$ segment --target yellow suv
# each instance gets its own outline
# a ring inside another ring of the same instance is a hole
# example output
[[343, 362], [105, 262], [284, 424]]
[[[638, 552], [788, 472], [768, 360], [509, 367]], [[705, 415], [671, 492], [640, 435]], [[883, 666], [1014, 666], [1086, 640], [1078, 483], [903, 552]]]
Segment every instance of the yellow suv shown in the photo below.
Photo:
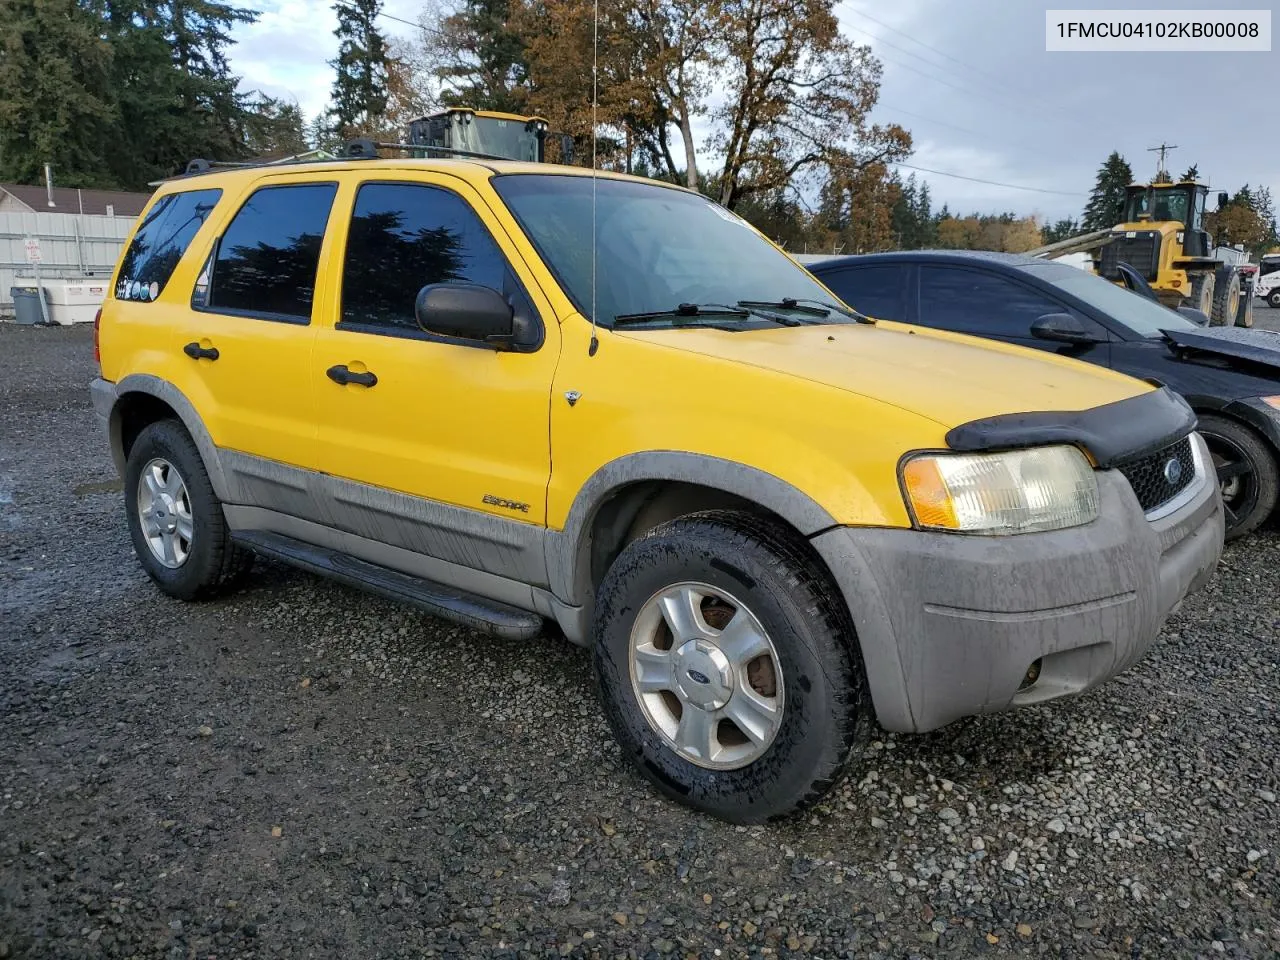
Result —
[[604, 708], [627, 756], [667, 795], [734, 821], [762, 821], [812, 803], [842, 774], [872, 727], [923, 732], [962, 717], [1079, 693], [1131, 665], [1146, 651], [1172, 608], [1210, 576], [1221, 550], [1224, 514], [1190, 408], [1169, 391], [1068, 359], [858, 316], [736, 215], [692, 192], [644, 180], [539, 164], [374, 159], [213, 170], [162, 184], [127, 245], [99, 321], [100, 378], [91, 387], [125, 485], [124, 504], [137, 558], [161, 589], [184, 600], [206, 597], [240, 579], [254, 554], [278, 558], [518, 642], [536, 636], [548, 619], [593, 653]]

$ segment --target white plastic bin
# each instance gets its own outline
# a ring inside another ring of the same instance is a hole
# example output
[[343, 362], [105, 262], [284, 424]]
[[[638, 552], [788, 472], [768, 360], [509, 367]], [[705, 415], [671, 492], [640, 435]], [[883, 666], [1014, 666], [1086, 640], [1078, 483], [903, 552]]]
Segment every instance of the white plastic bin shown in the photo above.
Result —
[[109, 278], [103, 277], [55, 279], [42, 280], [47, 292], [51, 321], [63, 325], [92, 322], [106, 295]]

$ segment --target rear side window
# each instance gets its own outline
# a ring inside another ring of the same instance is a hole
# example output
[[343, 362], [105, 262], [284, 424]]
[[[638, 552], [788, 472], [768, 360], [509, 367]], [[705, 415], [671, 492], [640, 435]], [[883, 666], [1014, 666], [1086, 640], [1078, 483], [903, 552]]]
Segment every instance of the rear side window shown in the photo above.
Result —
[[[199, 278], [196, 294], [207, 301], [207, 309], [304, 322], [310, 319], [321, 244], [336, 191], [336, 184], [305, 184], [263, 187], [254, 192], [236, 214], [218, 243], [210, 276]], [[200, 289], [207, 284], [207, 293]]]
[[420, 331], [415, 318], [415, 304], [418, 291], [425, 285], [455, 281], [475, 283], [504, 293], [508, 273], [505, 258], [479, 218], [464, 200], [447, 190], [431, 186], [394, 183], [368, 183], [360, 187], [355, 202], [344, 260], [341, 321], [345, 323], [387, 328], [389, 332]]
[[114, 297], [121, 300], [153, 301], [159, 296], [198, 230], [213, 210], [223, 193], [219, 188], [167, 194], [156, 201], [138, 228], [121, 262]]
[[909, 271], [908, 266], [879, 265], [842, 269], [820, 275], [820, 279], [846, 303], [861, 313], [873, 318], [897, 321], [906, 320], [906, 288]]

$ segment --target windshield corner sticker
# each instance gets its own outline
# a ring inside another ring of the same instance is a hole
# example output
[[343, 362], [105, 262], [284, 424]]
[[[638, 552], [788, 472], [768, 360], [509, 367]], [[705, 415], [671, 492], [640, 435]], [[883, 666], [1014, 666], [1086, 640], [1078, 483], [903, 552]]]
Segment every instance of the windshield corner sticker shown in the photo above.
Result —
[[724, 220], [744, 227], [749, 225], [744, 219], [716, 203], [709, 203], [710, 208], [719, 217]]

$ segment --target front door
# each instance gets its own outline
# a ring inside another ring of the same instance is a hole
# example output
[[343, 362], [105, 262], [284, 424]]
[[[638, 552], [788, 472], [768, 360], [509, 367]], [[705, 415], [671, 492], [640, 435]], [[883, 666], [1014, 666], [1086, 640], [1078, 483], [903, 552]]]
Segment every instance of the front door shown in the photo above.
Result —
[[[333, 322], [318, 331], [313, 370], [318, 386], [319, 454], [323, 472], [333, 476], [331, 524], [361, 535], [456, 563], [515, 578], [541, 580], [546, 491], [550, 473], [549, 394], [559, 350], [559, 330], [539, 290], [521, 281], [511, 265], [509, 240], [476, 193], [463, 182], [444, 175], [426, 175], [410, 181], [368, 179], [358, 184], [343, 216], [340, 289], [335, 300]], [[426, 334], [415, 321], [415, 300], [424, 284], [464, 281], [493, 287], [543, 327], [541, 346], [526, 352], [500, 351], [487, 344]]]
[[[999, 274], [960, 266], [927, 264], [920, 267], [918, 324], [1003, 341], [1109, 366], [1108, 333], [1094, 321], [1029, 285]], [[1070, 344], [1038, 338], [1032, 334], [1031, 327], [1042, 316], [1071, 313], [1085, 328], [1095, 332], [1102, 342], [1091, 344]]]

